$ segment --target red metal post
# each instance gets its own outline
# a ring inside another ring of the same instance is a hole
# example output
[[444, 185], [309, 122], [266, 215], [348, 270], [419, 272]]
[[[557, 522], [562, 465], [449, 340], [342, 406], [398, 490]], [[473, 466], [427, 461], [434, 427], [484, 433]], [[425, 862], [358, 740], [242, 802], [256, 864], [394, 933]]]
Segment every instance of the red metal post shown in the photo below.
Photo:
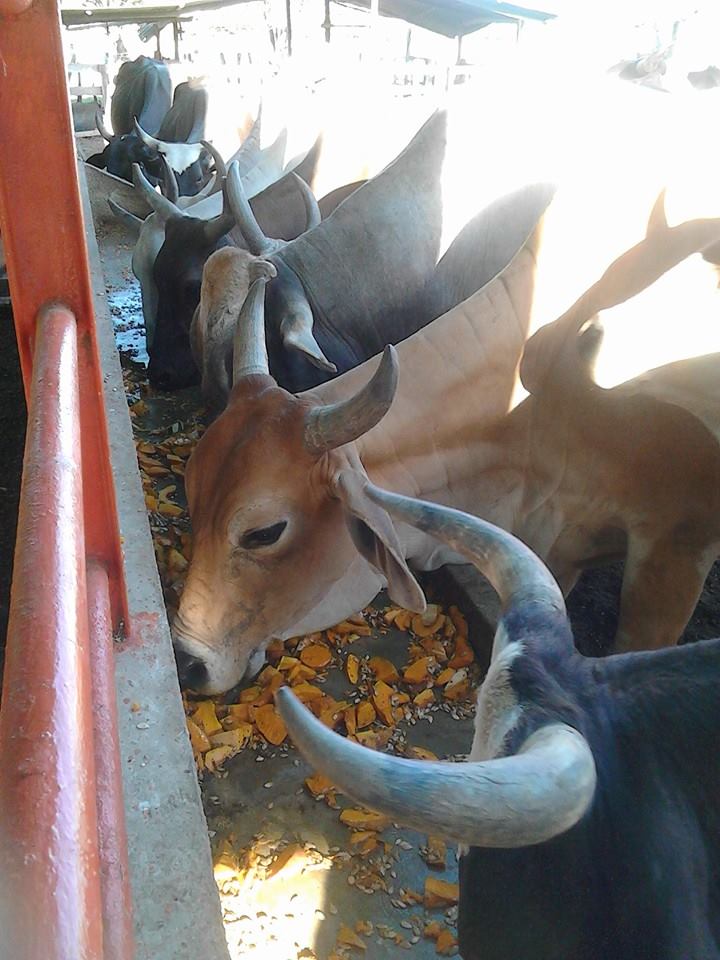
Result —
[[87, 570], [87, 584], [93, 700], [95, 767], [97, 790], [98, 841], [101, 869], [104, 960], [129, 960], [134, 954], [134, 944], [128, 858], [117, 718], [112, 627], [107, 573], [98, 563], [89, 563]]
[[98, 860], [91, 687], [88, 638], [76, 322], [71, 312], [63, 306], [49, 306], [38, 317], [5, 663], [0, 733], [0, 919], [3, 954], [17, 960], [102, 960], [100, 873]]
[[36, 0], [22, 13], [24, 0], [0, 0], [0, 228], [7, 258], [8, 275], [26, 394], [29, 390], [33, 361], [34, 324], [39, 310], [51, 298], [67, 304], [77, 318], [85, 505], [85, 531], [88, 555], [101, 561], [109, 573], [114, 624], [127, 617], [117, 518], [102, 394], [102, 379], [96, 341], [91, 284], [89, 274], [57, 0]]

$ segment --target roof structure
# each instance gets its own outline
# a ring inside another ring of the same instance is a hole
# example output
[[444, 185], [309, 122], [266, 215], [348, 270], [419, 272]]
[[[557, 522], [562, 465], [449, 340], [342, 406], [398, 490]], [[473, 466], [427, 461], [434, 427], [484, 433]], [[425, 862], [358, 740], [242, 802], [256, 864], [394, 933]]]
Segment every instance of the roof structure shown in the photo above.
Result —
[[[523, 20], [545, 21], [554, 18], [555, 14], [496, 0], [379, 0], [379, 15], [401, 19], [447, 37], [463, 36], [494, 23], [516, 23]], [[336, 0], [344, 5], [362, 9], [370, 9], [370, 0]]]

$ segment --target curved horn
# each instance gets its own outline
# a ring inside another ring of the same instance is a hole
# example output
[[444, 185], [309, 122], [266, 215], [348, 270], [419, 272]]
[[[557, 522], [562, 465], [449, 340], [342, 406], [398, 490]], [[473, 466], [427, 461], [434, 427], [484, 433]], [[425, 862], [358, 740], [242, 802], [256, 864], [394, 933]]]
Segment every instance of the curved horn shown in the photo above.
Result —
[[200, 142], [206, 151], [212, 156], [215, 168], [218, 180], [227, 176], [227, 167], [223, 158], [219, 151], [209, 141], [201, 140]]
[[290, 174], [297, 182], [297, 186], [301, 193], [305, 208], [306, 214], [306, 231], [311, 229], [319, 224], [322, 218], [318, 202], [309, 185], [299, 176], [294, 172]]
[[353, 441], [371, 429], [385, 416], [393, 401], [398, 381], [398, 366], [396, 350], [392, 345], [388, 345], [373, 376], [363, 388], [351, 398], [331, 404], [313, 408], [308, 412], [305, 422], [304, 443], [308, 452], [318, 455]]
[[212, 173], [208, 181], [199, 192], [191, 197], [193, 202], [190, 206], [218, 192], [222, 189], [222, 178], [216, 173]]
[[115, 216], [127, 227], [135, 233], [135, 235], [139, 235], [140, 230], [144, 222], [144, 220], [117, 204], [112, 198], [108, 198], [108, 205]]
[[290, 350], [294, 349], [304, 354], [313, 365], [332, 373], [337, 373], [337, 366], [326, 358], [315, 338], [313, 332], [314, 319], [311, 308], [303, 291], [290, 289], [285, 291], [285, 314], [280, 325], [280, 331], [285, 347]]
[[393, 516], [437, 538], [471, 561], [489, 581], [498, 594], [505, 611], [519, 602], [536, 601], [546, 604], [564, 613], [565, 605], [562, 593], [554, 578], [539, 558], [523, 543], [511, 534], [481, 519], [444, 506], [399, 495], [368, 484], [365, 489], [369, 498], [382, 506]]
[[570, 829], [580, 820], [592, 802], [596, 784], [596, 770], [590, 746], [581, 734], [563, 723], [545, 726], [528, 738], [516, 755], [481, 762], [453, 763], [408, 760], [371, 750], [350, 741], [327, 728], [302, 705], [288, 687], [281, 687], [274, 693], [278, 709], [296, 745], [315, 770], [320, 771], [354, 799], [422, 832], [445, 835], [470, 846], [512, 848], [541, 843]]
[[160, 157], [163, 173], [164, 194], [166, 198], [176, 205], [179, 198], [179, 190], [177, 180], [173, 171], [165, 155], [160, 153]]
[[98, 104], [96, 108], [95, 119], [96, 127], [103, 138], [110, 142], [115, 139], [114, 135], [108, 131], [103, 122], [102, 110]]
[[217, 244], [221, 238], [230, 232], [235, 227], [235, 219], [229, 208], [229, 203], [227, 195], [227, 191], [223, 191], [223, 205], [222, 212], [218, 215], [210, 219], [203, 224], [203, 235], [206, 243], [211, 246]]
[[170, 200], [154, 190], [143, 174], [139, 165], [135, 163], [132, 165], [133, 181], [135, 186], [140, 192], [146, 200], [149, 206], [157, 213], [159, 218], [164, 222], [172, 215], [182, 215], [182, 211]]
[[226, 195], [236, 223], [244, 238], [251, 253], [257, 256], [265, 256], [277, 250], [278, 243], [265, 235], [256, 220], [245, 193], [239, 173], [237, 161], [233, 161], [230, 165], [225, 184]]
[[266, 283], [277, 275], [273, 263], [263, 261], [255, 264], [256, 271], [262, 270], [251, 285], [240, 312], [235, 332], [233, 346], [233, 386], [243, 378], [252, 375], [269, 375], [269, 369], [265, 335], [264, 300]]
[[157, 151], [160, 149], [161, 142], [144, 131], [135, 116], [133, 119], [133, 124], [136, 135], [149, 147]]

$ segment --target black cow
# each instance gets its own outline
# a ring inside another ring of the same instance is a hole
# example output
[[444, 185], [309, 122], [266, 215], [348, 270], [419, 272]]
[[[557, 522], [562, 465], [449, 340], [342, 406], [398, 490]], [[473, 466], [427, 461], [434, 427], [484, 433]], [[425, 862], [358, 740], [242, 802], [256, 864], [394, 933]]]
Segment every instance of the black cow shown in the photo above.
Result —
[[453, 510], [367, 487], [368, 495], [396, 518], [431, 534], [474, 562], [498, 590], [504, 611], [496, 634], [490, 668], [478, 696], [475, 739], [468, 763], [432, 763], [406, 760], [368, 750], [329, 731], [284, 688], [275, 695], [290, 733], [312, 765], [357, 800], [427, 833], [445, 835], [461, 842], [459, 924], [460, 953], [470, 960], [718, 960], [720, 948], [720, 640], [596, 660], [583, 658], [575, 649], [561, 593], [545, 566], [518, 540], [487, 523]]
[[166, 64], [140, 55], [136, 60], [122, 64], [117, 75], [111, 105], [111, 119], [114, 133], [110, 133], [102, 124], [99, 111], [96, 120], [99, 132], [109, 142], [103, 151], [88, 158], [87, 162], [125, 180], [130, 180], [132, 163], [141, 163], [156, 183], [162, 175], [161, 165], [156, 151], [149, 148], [138, 138], [133, 125], [136, 118], [145, 130], [155, 133], [160, 129], [163, 119], [171, 107], [171, 80]]
[[[235, 219], [227, 205], [220, 215], [208, 221], [197, 218], [178, 209], [172, 212], [140, 178], [138, 185], [155, 211], [165, 220], [165, 240], [156, 257], [153, 272], [158, 298], [155, 332], [148, 349], [150, 360], [148, 374], [152, 385], [165, 390], [180, 389], [200, 381], [201, 374], [191, 352], [189, 334], [192, 318], [200, 299], [200, 289], [204, 264], [215, 250], [228, 245], [247, 248], [242, 235], [236, 228]], [[319, 216], [307, 210], [312, 199], [299, 181], [307, 184], [314, 175], [319, 155], [317, 143], [297, 168], [249, 201], [253, 214], [267, 234], [289, 241], [300, 235], [313, 223], [329, 214], [358, 184], [349, 185], [333, 192], [317, 204]], [[212, 392], [209, 402], [218, 405]]]

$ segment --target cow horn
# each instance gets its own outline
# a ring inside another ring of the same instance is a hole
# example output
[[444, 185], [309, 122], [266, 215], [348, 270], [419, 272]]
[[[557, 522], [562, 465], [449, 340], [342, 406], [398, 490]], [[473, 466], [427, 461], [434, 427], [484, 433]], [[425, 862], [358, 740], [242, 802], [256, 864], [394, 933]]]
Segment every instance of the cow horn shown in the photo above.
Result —
[[353, 441], [374, 427], [385, 415], [392, 404], [398, 381], [398, 365], [396, 351], [392, 345], [387, 345], [374, 375], [367, 384], [352, 397], [332, 404], [314, 407], [308, 413], [305, 421], [304, 444], [309, 453], [318, 455]]
[[389, 492], [368, 483], [365, 489], [369, 498], [384, 507], [392, 516], [421, 530], [440, 540], [472, 562], [489, 581], [497, 592], [504, 611], [518, 604], [532, 601], [545, 604], [565, 614], [565, 605], [563, 595], [555, 580], [541, 560], [523, 543], [511, 534], [481, 519], [447, 507]]
[[269, 369], [265, 335], [264, 300], [266, 283], [277, 274], [273, 263], [263, 261], [255, 264], [256, 272], [262, 269], [251, 285], [240, 312], [235, 332], [233, 346], [233, 386], [245, 377], [252, 375], [269, 375]]
[[198, 193], [192, 196], [190, 206], [206, 198], [219, 192], [222, 188], [222, 178], [216, 173], [212, 173], [208, 181]]
[[280, 332], [286, 348], [296, 350], [304, 354], [311, 363], [319, 368], [333, 373], [337, 372], [337, 366], [326, 358], [315, 338], [313, 332], [314, 319], [311, 308], [304, 293], [298, 290], [287, 289], [285, 293], [286, 300], [285, 307], [285, 313], [280, 325]]
[[227, 167], [222, 156], [215, 146], [208, 141], [201, 140], [201, 143], [204, 149], [212, 156], [217, 177], [220, 181], [227, 176]]
[[318, 202], [309, 185], [299, 176], [294, 172], [290, 174], [297, 182], [297, 186], [300, 191], [304, 203], [306, 214], [306, 231], [311, 229], [319, 224], [322, 218]]
[[112, 198], [108, 198], [108, 204], [111, 210], [116, 217], [120, 221], [137, 235], [139, 235], [140, 230], [144, 222], [142, 219], [124, 208], [115, 202]]
[[230, 165], [225, 184], [226, 195], [235, 221], [247, 245], [250, 252], [257, 256], [265, 256], [277, 250], [279, 245], [276, 241], [266, 236], [257, 222], [249, 203], [240, 177], [237, 161], [233, 161]]
[[163, 173], [164, 196], [176, 206], [179, 198], [179, 191], [177, 179], [165, 155], [160, 153], [160, 157]]
[[145, 177], [139, 165], [135, 163], [132, 166], [133, 178], [133, 182], [135, 186], [145, 198], [149, 206], [157, 213], [159, 218], [164, 222], [171, 216], [183, 213], [173, 202], [156, 191], [152, 187]]
[[108, 131], [103, 122], [102, 111], [99, 105], [96, 108], [95, 119], [96, 127], [103, 138], [109, 142], [112, 142], [115, 138], [113, 134]]
[[549, 724], [530, 735], [516, 755], [478, 762], [454, 763], [408, 760], [366, 748], [331, 731], [300, 703], [288, 687], [280, 687], [275, 694], [276, 703], [290, 735], [313, 769], [322, 773], [355, 800], [425, 833], [443, 835], [474, 847], [516, 848], [544, 842], [574, 827], [591, 805], [596, 785], [596, 768], [591, 750], [582, 734], [565, 724]]
[[134, 129], [136, 134], [145, 144], [147, 146], [159, 152], [161, 142], [143, 130], [135, 116], [133, 120]]
[[223, 207], [221, 213], [205, 222], [203, 228], [203, 234], [205, 241], [208, 245], [214, 245], [218, 243], [222, 237], [229, 233], [235, 227], [235, 219], [232, 213], [229, 209], [229, 201], [227, 195], [227, 191], [223, 191]]

